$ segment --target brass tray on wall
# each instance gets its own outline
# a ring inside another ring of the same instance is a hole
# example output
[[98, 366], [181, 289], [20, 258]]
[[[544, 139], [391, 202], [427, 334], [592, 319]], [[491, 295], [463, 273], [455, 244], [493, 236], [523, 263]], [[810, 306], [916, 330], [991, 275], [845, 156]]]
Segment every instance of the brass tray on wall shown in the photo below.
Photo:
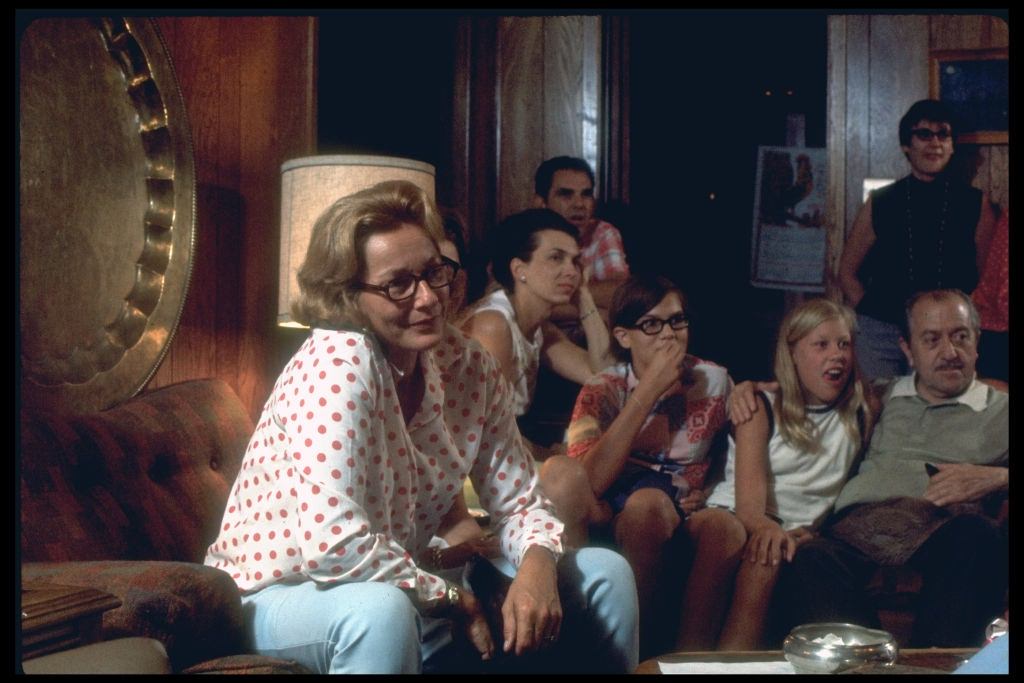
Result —
[[175, 75], [158, 29], [149, 18], [37, 18], [23, 32], [19, 50], [20, 138], [20, 291], [19, 311], [21, 396], [25, 406], [84, 412], [106, 409], [138, 393], [157, 369], [177, 328], [191, 275], [195, 235], [195, 173], [189, 125]]

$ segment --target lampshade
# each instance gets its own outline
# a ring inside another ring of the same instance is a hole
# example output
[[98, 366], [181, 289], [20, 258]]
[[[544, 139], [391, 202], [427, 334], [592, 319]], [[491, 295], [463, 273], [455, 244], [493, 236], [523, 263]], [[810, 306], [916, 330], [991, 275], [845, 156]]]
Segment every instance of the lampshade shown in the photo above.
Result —
[[281, 165], [282, 186], [278, 324], [284, 326], [302, 326], [292, 320], [290, 310], [291, 303], [299, 294], [296, 275], [304, 260], [314, 224], [323, 211], [340, 198], [385, 181], [406, 180], [418, 185], [433, 199], [435, 195], [435, 167], [427, 163], [394, 157], [351, 155], [322, 155], [292, 159]]

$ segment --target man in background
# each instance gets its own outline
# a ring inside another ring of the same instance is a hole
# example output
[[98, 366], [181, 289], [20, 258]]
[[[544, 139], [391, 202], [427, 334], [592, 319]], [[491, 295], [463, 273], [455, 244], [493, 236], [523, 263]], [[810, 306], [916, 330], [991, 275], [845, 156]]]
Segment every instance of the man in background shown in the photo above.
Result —
[[[553, 209], [580, 230], [581, 261], [585, 270], [589, 269], [589, 287], [595, 301], [605, 318], [615, 289], [629, 277], [630, 273], [620, 232], [614, 225], [595, 217], [594, 173], [587, 161], [579, 158], [560, 156], [545, 161], [539, 166], [535, 175], [535, 206]], [[556, 312], [556, 320], [577, 320], [579, 312], [569, 305]]]

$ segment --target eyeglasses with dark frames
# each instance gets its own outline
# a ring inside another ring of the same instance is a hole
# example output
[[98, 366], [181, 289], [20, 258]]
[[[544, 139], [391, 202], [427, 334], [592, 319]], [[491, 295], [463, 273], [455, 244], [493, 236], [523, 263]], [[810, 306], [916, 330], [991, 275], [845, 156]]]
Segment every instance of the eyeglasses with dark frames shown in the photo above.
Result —
[[911, 134], [915, 137], [924, 142], [930, 142], [936, 137], [940, 142], [944, 142], [952, 137], [952, 133], [948, 128], [944, 128], [938, 131], [934, 131], [927, 128], [916, 128], [911, 130]]
[[669, 317], [668, 319], [664, 319], [653, 317], [646, 318], [633, 326], [634, 329], [638, 329], [645, 334], [652, 336], [660, 333], [663, 329], [665, 324], [669, 325], [671, 329], [677, 331], [685, 329], [690, 325], [689, 321], [683, 313], [679, 313]]
[[401, 275], [382, 285], [377, 285], [359, 282], [354, 282], [350, 285], [353, 289], [374, 292], [382, 295], [395, 302], [404, 301], [414, 296], [421, 282], [426, 282], [428, 286], [434, 289], [439, 289], [451, 285], [460, 269], [460, 264], [441, 255], [441, 263], [427, 268], [419, 274], [407, 274]]

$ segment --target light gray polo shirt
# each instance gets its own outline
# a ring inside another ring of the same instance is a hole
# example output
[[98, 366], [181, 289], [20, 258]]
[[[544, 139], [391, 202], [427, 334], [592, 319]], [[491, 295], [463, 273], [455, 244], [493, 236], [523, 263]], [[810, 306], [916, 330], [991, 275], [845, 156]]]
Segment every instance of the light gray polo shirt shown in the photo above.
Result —
[[1008, 466], [1009, 440], [1009, 396], [975, 379], [964, 393], [945, 402], [932, 405], [918, 395], [915, 385], [916, 373], [894, 381], [888, 390], [880, 420], [874, 430], [867, 454], [858, 471], [844, 486], [835, 505], [835, 511], [854, 504], [881, 501], [903, 496], [922, 497], [930, 481], [925, 463], [965, 463]]

